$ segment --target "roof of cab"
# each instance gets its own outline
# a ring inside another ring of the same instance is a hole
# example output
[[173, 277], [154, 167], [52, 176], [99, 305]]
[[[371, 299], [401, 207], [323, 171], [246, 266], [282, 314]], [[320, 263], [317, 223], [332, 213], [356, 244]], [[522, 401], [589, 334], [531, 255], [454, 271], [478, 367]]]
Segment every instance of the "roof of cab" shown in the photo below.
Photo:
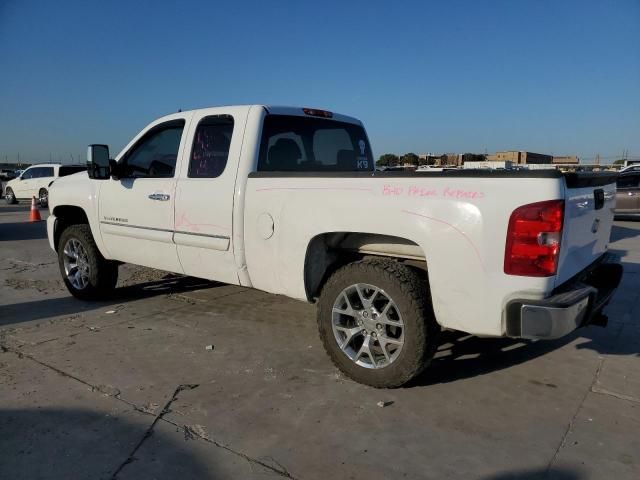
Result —
[[[206, 107], [197, 109], [183, 111], [182, 113], [204, 112], [208, 110], [229, 107], [245, 107], [249, 109], [253, 107], [264, 108], [268, 113], [276, 115], [292, 115], [304, 117], [310, 116], [304, 113], [303, 108], [307, 108], [318, 109], [315, 107], [301, 107], [287, 106], [271, 105], [253, 104], [251, 105], [226, 105]], [[356, 124], [362, 126], [362, 122], [356, 118], [331, 111], [332, 115], [331, 120], [333, 120]], [[176, 116], [175, 113], [161, 118]]]

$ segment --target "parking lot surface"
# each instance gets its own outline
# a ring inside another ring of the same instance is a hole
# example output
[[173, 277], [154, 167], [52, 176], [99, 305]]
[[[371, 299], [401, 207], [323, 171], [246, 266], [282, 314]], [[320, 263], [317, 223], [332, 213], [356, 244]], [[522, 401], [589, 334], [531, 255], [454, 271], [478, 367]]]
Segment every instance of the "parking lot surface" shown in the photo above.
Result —
[[621, 256], [626, 271], [621, 285], [606, 313], [611, 317], [607, 328], [588, 327], [558, 341], [534, 342], [505, 339], [484, 339], [447, 331], [434, 364], [413, 384], [397, 390], [376, 390], [347, 380], [334, 368], [322, 348], [316, 331], [314, 306], [249, 289], [203, 281], [127, 265], [121, 267], [118, 292], [113, 300], [96, 304], [72, 299], [61, 282], [55, 255], [48, 247], [44, 222], [28, 224], [28, 205], [0, 206], [0, 479], [9, 479], [281, 478], [312, 479], [456, 478], [473, 479], [640, 479], [640, 222], [616, 221], [610, 248]]

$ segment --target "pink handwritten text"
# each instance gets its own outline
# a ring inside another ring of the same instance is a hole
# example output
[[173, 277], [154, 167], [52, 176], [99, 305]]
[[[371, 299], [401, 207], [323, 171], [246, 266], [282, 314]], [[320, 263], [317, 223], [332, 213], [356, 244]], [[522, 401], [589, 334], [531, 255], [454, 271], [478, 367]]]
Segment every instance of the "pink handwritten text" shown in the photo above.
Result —
[[437, 189], [415, 185], [407, 187], [389, 184], [384, 184], [382, 191], [383, 196], [391, 196], [424, 197], [433, 198], [456, 199], [481, 199], [486, 197], [485, 193], [480, 191], [459, 189], [446, 187], [439, 190]]

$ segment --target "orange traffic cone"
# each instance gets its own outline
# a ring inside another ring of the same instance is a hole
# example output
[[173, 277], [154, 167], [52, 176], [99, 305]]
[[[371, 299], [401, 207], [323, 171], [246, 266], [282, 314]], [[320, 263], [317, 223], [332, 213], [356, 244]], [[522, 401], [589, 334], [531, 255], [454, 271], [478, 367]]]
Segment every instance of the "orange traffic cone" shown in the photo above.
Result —
[[29, 221], [34, 222], [41, 221], [42, 219], [40, 215], [39, 211], [36, 205], [36, 199], [33, 195], [32, 200]]

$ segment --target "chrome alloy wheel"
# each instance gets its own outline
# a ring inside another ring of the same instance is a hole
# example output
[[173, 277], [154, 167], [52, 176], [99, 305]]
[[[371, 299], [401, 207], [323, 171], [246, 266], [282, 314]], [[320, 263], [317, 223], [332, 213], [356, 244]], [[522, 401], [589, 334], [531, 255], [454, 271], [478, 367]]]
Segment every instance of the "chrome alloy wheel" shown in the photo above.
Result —
[[337, 296], [332, 309], [332, 327], [335, 339], [341, 349], [353, 362], [362, 367], [376, 369], [388, 366], [398, 358], [404, 343], [404, 325], [399, 309], [393, 300], [384, 290], [369, 284], [357, 283], [346, 288]]
[[64, 261], [63, 259], [65, 274], [68, 280], [75, 289], [80, 290], [84, 289], [89, 284], [89, 276], [90, 270], [87, 252], [79, 240], [74, 238], [70, 238], [65, 245], [63, 250], [64, 256]]

